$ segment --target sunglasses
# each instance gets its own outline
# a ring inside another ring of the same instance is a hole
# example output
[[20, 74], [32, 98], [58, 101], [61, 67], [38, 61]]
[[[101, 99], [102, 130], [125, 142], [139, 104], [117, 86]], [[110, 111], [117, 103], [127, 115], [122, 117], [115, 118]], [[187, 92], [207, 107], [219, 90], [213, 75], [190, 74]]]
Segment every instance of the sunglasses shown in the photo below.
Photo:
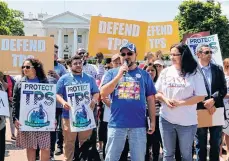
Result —
[[206, 51], [201, 53], [204, 53], [205, 55], [212, 54], [214, 53], [212, 51]]
[[33, 68], [33, 66], [22, 66], [22, 69], [26, 68], [27, 69]]
[[85, 54], [85, 52], [81, 52], [77, 54], [80, 55], [80, 56]]
[[121, 56], [124, 57], [127, 55], [128, 56], [132, 56], [134, 54], [131, 52], [127, 52], [129, 53], [121, 53]]

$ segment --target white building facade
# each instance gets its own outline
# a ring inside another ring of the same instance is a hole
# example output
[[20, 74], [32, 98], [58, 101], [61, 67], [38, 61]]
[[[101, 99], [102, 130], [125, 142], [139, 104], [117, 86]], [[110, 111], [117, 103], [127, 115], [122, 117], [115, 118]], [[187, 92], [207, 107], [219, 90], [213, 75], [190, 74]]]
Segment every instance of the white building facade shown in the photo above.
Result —
[[59, 50], [58, 54], [59, 58], [63, 58], [67, 59], [75, 54], [77, 49], [79, 48], [83, 48], [88, 49], [89, 31], [90, 23], [90, 19], [89, 17], [81, 16], [75, 14], [68, 11], [61, 14], [55, 16], [51, 16], [51, 17], [46, 14], [38, 14], [38, 18], [34, 18], [32, 14], [29, 15], [29, 18], [23, 18], [25, 36], [51, 37], [55, 38], [54, 39], [54, 43], [58, 45], [59, 46]]

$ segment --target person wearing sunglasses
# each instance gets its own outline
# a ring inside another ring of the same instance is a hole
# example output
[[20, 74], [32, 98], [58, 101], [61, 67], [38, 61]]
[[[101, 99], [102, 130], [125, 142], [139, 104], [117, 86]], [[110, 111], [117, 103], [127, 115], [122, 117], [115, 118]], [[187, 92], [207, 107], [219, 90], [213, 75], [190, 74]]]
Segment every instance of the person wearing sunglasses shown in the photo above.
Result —
[[[110, 119], [108, 125], [108, 138], [106, 148], [106, 154], [105, 161], [112, 161], [119, 160], [125, 144], [127, 136], [128, 137], [131, 157], [131, 161], [144, 161], [146, 152], [146, 133], [152, 134], [155, 129], [155, 103], [154, 96], [156, 92], [153, 82], [149, 74], [145, 71], [137, 67], [136, 62], [137, 55], [136, 48], [134, 44], [128, 42], [124, 44], [120, 47], [120, 58], [122, 66], [109, 70], [104, 77], [101, 87], [101, 91], [100, 93], [102, 98], [107, 98], [110, 94], [111, 98], [111, 107], [110, 105], [111, 112]], [[148, 105], [151, 122], [150, 123], [151, 129], [146, 130], [146, 101]]]
[[35, 160], [36, 156], [36, 150], [38, 146], [41, 150], [41, 161], [49, 161], [50, 157], [50, 132], [48, 131], [38, 131], [40, 132], [32, 131], [20, 131], [19, 129], [20, 125], [21, 125], [19, 121], [20, 120], [20, 116], [21, 94], [21, 87], [23, 82], [32, 83], [49, 83], [45, 74], [42, 63], [38, 60], [34, 58], [28, 58], [23, 62], [22, 69], [22, 76], [21, 80], [17, 81], [14, 87], [12, 106], [13, 110], [13, 119], [15, 126], [18, 131], [18, 134], [16, 140], [16, 146], [21, 148], [26, 149], [27, 157], [29, 161]]
[[87, 63], [88, 57], [89, 59], [89, 54], [85, 49], [81, 48], [79, 48], [76, 53], [76, 55], [80, 56], [82, 58], [83, 62], [83, 72], [87, 74], [92, 76], [94, 79], [97, 79], [99, 71], [98, 71], [96, 66], [92, 64]]
[[[197, 106], [197, 110], [202, 109], [207, 109], [210, 115], [213, 115], [216, 111], [220, 112], [220, 109], [225, 110], [223, 99], [227, 93], [227, 89], [225, 77], [223, 70], [223, 68], [219, 65], [212, 63], [211, 64], [212, 56], [212, 51], [209, 45], [203, 44], [198, 47], [196, 53], [198, 57], [199, 67], [201, 72], [204, 77], [205, 82], [204, 87], [206, 88], [207, 92], [207, 96], [204, 101], [200, 102]], [[221, 140], [222, 134], [222, 126], [210, 126], [208, 127], [198, 128], [196, 136], [196, 149], [197, 161], [206, 161], [207, 159], [207, 148], [208, 130], [210, 134], [210, 153], [209, 155], [210, 161], [219, 161]], [[217, 118], [220, 119], [224, 119], [225, 116], [222, 114], [221, 118]]]
[[193, 57], [191, 52], [188, 46], [182, 43], [171, 46], [170, 51], [170, 57], [172, 62], [172, 66], [166, 68], [161, 72], [156, 84], [157, 93], [156, 98], [161, 102], [161, 106], [159, 115], [159, 126], [162, 139], [163, 147], [163, 161], [170, 161], [174, 160], [176, 144], [176, 139], [180, 140], [179, 141], [180, 149], [182, 160], [187, 161], [193, 160], [192, 155], [192, 147], [197, 129], [197, 110], [196, 112], [197, 103], [203, 101], [207, 94], [206, 90], [204, 86], [204, 80], [202, 75], [198, 70], [198, 65], [196, 61]]

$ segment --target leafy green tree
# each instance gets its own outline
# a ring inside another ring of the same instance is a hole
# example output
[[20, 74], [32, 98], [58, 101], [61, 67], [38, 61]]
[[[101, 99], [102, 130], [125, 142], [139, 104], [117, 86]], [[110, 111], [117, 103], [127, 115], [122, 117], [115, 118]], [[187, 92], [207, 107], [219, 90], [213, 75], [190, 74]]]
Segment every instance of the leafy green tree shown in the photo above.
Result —
[[6, 2], [0, 1], [0, 35], [9, 35], [20, 36], [24, 36], [23, 26], [24, 27], [22, 20], [23, 18], [23, 13], [19, 11], [8, 8], [8, 6]]
[[218, 34], [221, 51], [222, 55], [224, 58], [229, 56], [229, 22], [226, 16], [222, 15], [221, 4], [219, 3], [214, 3], [214, 0], [205, 2], [198, 1], [191, 0], [187, 1], [183, 1], [181, 5], [179, 7], [179, 12], [177, 16], [175, 18], [179, 23], [180, 37], [187, 33], [194, 33], [204, 31], [210, 31], [211, 34]]

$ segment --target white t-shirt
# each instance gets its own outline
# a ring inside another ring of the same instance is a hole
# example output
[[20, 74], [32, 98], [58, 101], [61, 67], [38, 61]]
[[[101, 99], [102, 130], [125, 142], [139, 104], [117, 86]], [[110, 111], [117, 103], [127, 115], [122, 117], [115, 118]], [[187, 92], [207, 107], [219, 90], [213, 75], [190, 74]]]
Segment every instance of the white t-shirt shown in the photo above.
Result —
[[[156, 83], [156, 88], [158, 92], [162, 92], [165, 97], [170, 99], [181, 100], [185, 100], [190, 98], [193, 96], [207, 96], [207, 92], [205, 86], [203, 75], [198, 71], [195, 74], [187, 75], [184, 77], [180, 76], [180, 71], [179, 71], [173, 66], [172, 66], [163, 70], [160, 75]], [[186, 106], [182, 106], [176, 107], [172, 109], [170, 108], [163, 102], [161, 105], [160, 116], [162, 117], [169, 122], [173, 124], [179, 124], [177, 125], [187, 126], [194, 125], [198, 124], [197, 119], [197, 112], [196, 110], [197, 104]]]

